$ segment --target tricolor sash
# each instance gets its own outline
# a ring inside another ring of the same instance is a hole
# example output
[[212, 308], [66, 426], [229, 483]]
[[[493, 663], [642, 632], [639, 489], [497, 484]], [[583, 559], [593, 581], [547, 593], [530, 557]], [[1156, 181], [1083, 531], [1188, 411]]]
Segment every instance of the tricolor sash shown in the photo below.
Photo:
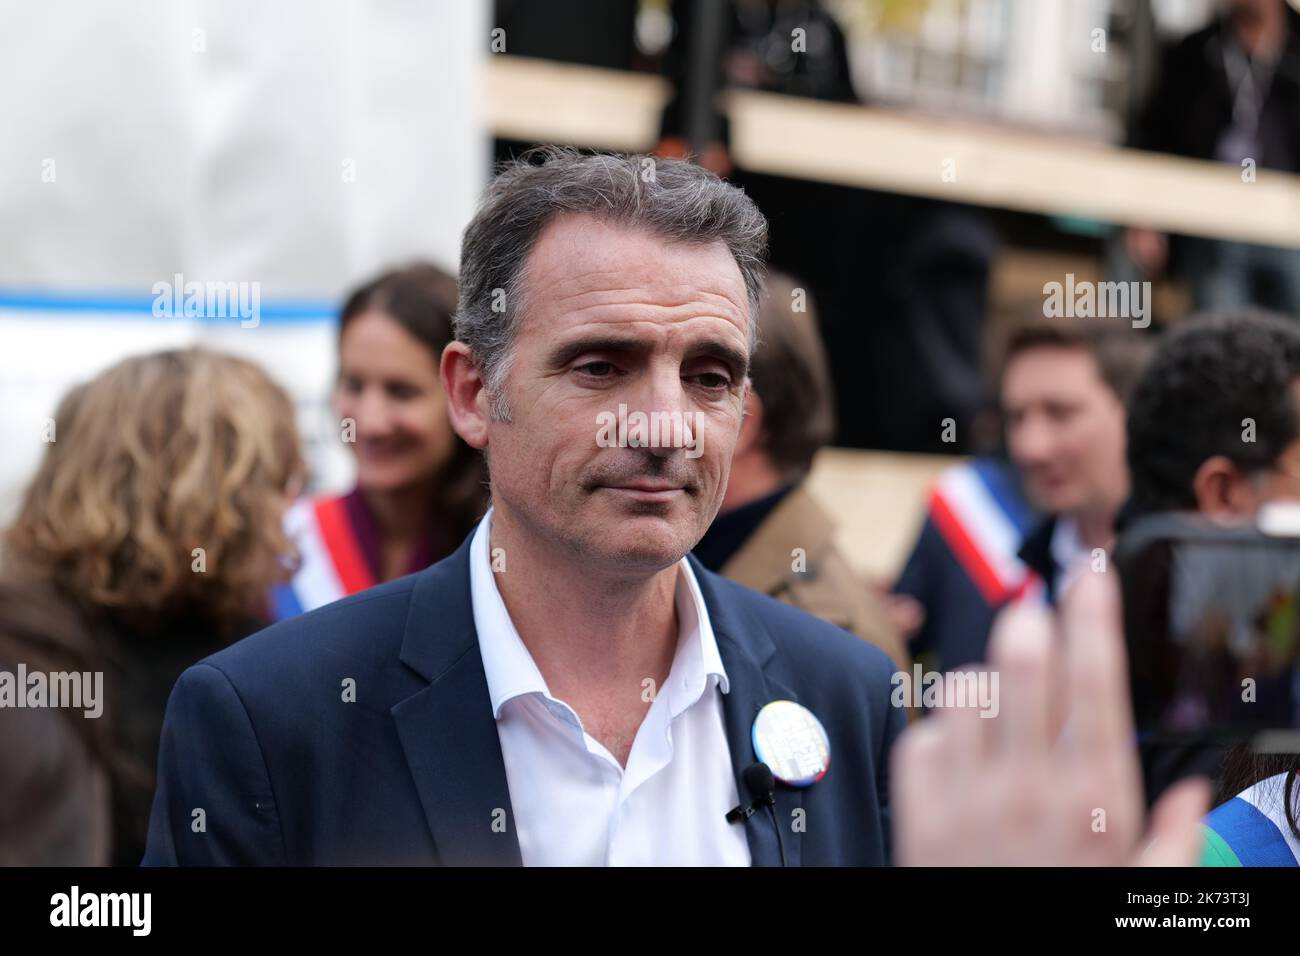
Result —
[[990, 606], [996, 607], [1014, 599], [1027, 599], [1043, 593], [1042, 581], [1018, 556], [1022, 541], [1032, 528], [1034, 515], [1021, 497], [1008, 468], [988, 459], [974, 459], [949, 469], [941, 475], [930, 496], [929, 509], [931, 520], [955, 557]]
[[301, 565], [291, 582], [276, 587], [272, 594], [274, 617], [280, 620], [311, 610], [375, 585], [374, 575], [366, 559], [356, 532], [348, 516], [343, 497], [325, 497], [317, 499], [300, 499], [289, 510], [285, 518], [285, 530], [300, 552]]

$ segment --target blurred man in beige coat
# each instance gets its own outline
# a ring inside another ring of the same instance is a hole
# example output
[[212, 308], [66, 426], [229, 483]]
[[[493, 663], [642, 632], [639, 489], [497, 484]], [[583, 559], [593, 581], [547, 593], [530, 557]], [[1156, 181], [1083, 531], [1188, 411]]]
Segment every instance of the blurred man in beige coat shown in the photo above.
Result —
[[760, 316], [759, 343], [749, 368], [752, 385], [721, 511], [693, 553], [708, 567], [741, 584], [777, 598], [839, 626], [882, 648], [902, 670], [911, 666], [905, 647], [884, 603], [852, 569], [833, 542], [836, 523], [803, 485], [817, 450], [831, 441], [835, 426], [828, 367], [809, 299], [788, 277], [771, 274]]

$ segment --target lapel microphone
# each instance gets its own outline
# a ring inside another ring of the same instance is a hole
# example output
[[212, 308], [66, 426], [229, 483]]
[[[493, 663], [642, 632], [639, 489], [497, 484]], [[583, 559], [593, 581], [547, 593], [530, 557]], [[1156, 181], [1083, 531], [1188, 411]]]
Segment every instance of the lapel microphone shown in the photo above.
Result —
[[733, 823], [747, 820], [761, 807], [767, 807], [776, 833], [782, 868], [787, 865], [781, 829], [775, 813], [775, 780], [771, 770], [766, 763], [756, 762], [747, 767], [742, 774], [742, 779], [748, 792], [755, 795], [753, 800], [747, 805], [743, 803], [727, 812], [726, 819], [729, 823]]

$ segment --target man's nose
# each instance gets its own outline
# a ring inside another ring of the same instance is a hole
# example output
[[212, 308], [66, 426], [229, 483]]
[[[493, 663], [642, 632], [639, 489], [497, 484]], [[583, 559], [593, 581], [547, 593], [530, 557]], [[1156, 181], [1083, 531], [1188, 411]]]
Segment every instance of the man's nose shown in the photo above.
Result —
[[1027, 418], [1012, 429], [1008, 443], [1011, 454], [1018, 464], [1024, 466], [1042, 464], [1052, 458], [1053, 439], [1050, 428], [1039, 416], [1032, 416]]
[[[647, 415], [648, 421], [646, 450], [659, 457], [668, 457], [684, 448], [695, 428], [694, 415], [689, 414], [689, 404], [679, 369], [674, 365], [664, 364], [650, 369], [640, 383], [633, 401], [629, 401], [629, 411], [640, 410]], [[658, 429], [653, 428], [657, 421]]]

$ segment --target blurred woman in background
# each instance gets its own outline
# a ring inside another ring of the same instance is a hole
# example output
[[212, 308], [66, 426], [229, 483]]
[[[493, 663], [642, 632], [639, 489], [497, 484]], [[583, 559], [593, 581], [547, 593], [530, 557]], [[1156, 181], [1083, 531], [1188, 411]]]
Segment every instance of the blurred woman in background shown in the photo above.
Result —
[[287, 395], [254, 364], [197, 348], [128, 358], [66, 395], [55, 416], [55, 432], [5, 540], [5, 577], [47, 590], [76, 614], [104, 665], [104, 717], [111, 732], [112, 862], [135, 866], [143, 856], [161, 726], [169, 693], [183, 669], [257, 628], [269, 618], [268, 590], [290, 575], [296, 556], [283, 528], [283, 516], [299, 483], [302, 470], [293, 407]]
[[422, 569], [450, 554], [466, 537], [486, 507], [486, 485], [481, 456], [456, 435], [450, 423], [438, 371], [442, 349], [453, 339], [452, 322], [457, 305], [456, 279], [431, 264], [418, 263], [382, 275], [350, 294], [340, 316], [339, 371], [334, 398], [342, 439], [351, 447], [356, 463], [356, 486], [347, 494], [300, 501], [291, 509], [286, 525], [303, 558], [291, 586], [276, 589], [275, 602], [277, 617], [290, 617], [377, 584]]

